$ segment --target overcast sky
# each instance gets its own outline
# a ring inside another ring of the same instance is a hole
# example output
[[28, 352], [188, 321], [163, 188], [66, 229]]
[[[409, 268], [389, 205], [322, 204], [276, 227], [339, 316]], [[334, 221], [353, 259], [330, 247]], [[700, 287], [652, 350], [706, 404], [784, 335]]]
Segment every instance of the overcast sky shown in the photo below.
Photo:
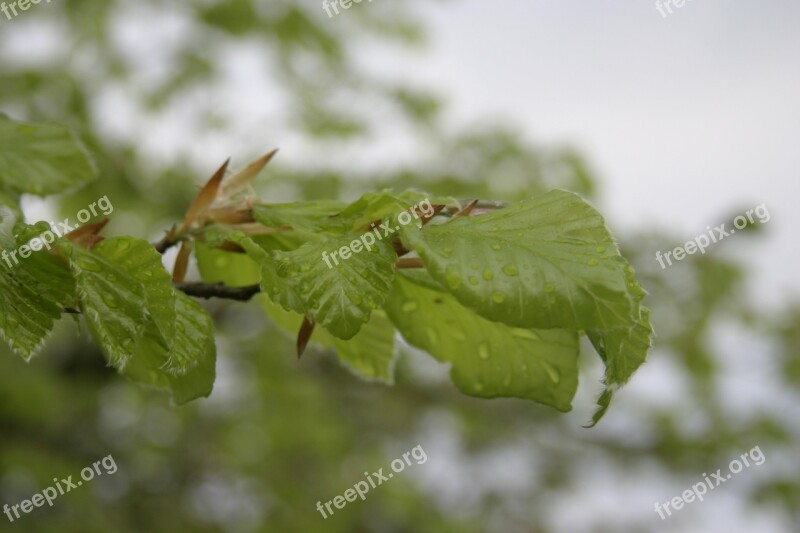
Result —
[[760, 300], [783, 301], [787, 291], [800, 296], [800, 281], [796, 274], [800, 259], [800, 204], [800, 1], [747, 2], [742, 0], [691, 0], [664, 18], [650, 1], [615, 0], [503, 1], [469, 1], [434, 3], [426, 11], [433, 47], [404, 67], [415, 69], [412, 79], [421, 79], [452, 96], [449, 118], [458, 125], [496, 115], [516, 123], [535, 141], [550, 144], [572, 143], [582, 150], [603, 181], [601, 205], [616, 228], [657, 224], [688, 240], [730, 219], [738, 212], [765, 203], [771, 214], [766, 244], [751, 247], [748, 238], [727, 245], [726, 251], [758, 264]]

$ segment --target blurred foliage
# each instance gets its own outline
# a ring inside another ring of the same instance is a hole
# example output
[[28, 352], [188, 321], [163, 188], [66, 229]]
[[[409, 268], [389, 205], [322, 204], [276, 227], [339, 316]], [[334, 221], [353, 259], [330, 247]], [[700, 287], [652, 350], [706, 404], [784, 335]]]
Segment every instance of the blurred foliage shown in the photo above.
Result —
[[[0, 503], [14, 504], [89, 464], [112, 453], [119, 468], [11, 524], [0, 517], [0, 531], [125, 532], [373, 531], [563, 531], [566, 509], [585, 508], [586, 484], [598, 492], [620, 492], [625, 483], [659, 485], [662, 502], [732, 458], [759, 444], [768, 460], [725, 486], [749, 511], [763, 513], [787, 532], [800, 530], [800, 479], [797, 408], [800, 387], [800, 312], [796, 301], [786, 309], [757, 309], [748, 291], [749, 272], [719, 251], [743, 244], [743, 236], [662, 272], [652, 257], [682, 239], [637, 228], [616, 232], [649, 294], [657, 347], [649, 363], [665, 373], [660, 401], [633, 385], [615, 398], [615, 409], [595, 431], [580, 429], [590, 413], [563, 416], [525, 401], [464, 398], [446, 379], [446, 369], [406, 352], [398, 363], [396, 387], [360, 382], [323, 350], [296, 362], [292, 339], [265, 320], [258, 305], [213, 303], [209, 307], [219, 323], [218, 383], [212, 398], [176, 409], [166, 396], [130, 384], [105, 365], [97, 347], [61, 327], [49, 348], [30, 363], [0, 353]], [[249, 155], [263, 151], [267, 139], [253, 138], [253, 130], [224, 113], [212, 90], [226, 78], [230, 55], [255, 54], [274, 87], [240, 87], [274, 102], [279, 114], [257, 113], [261, 133], [269, 134], [271, 117], [317, 151], [319, 161], [350, 143], [365, 145], [385, 129], [408, 130], [426, 146], [428, 155], [379, 172], [281, 159], [261, 183], [272, 194], [291, 191], [295, 199], [352, 198], [367, 188], [419, 185], [437, 195], [517, 200], [557, 186], [593, 199], [598, 183], [574, 151], [531, 148], [512, 127], [446, 132], [439, 115], [444, 105], [437, 96], [405, 82], [380, 80], [358, 62], [370, 45], [417, 46], [424, 40], [414, 3], [364, 2], [330, 20], [317, 2], [206, 0], [170, 6], [152, 1], [64, 0], [38, 6], [0, 27], [0, 111], [20, 121], [56, 121], [74, 127], [96, 155], [101, 180], [64, 198], [54, 208], [66, 216], [106, 194], [114, 201], [111, 232], [157, 237], [180, 217], [203, 177], [192, 159], [194, 146], [229, 137], [232, 151], [246, 126]], [[325, 520], [314, 509], [392, 459], [421, 443], [429, 459]], [[676, 531], [705, 509], [695, 503], [665, 526], [647, 504], [584, 517], [585, 531]], [[178, 154], [156, 158], [150, 148], [151, 127], [189, 106], [194, 120]], [[739, 393], [756, 386], [771, 393], [765, 401], [743, 406]], [[730, 376], [731, 368], [754, 360], [758, 375]], [[600, 378], [598, 361], [585, 359], [585, 384]], [[26, 43], [42, 38], [46, 53], [27, 52]], [[120, 134], [120, 127], [133, 121], [135, 129]]]

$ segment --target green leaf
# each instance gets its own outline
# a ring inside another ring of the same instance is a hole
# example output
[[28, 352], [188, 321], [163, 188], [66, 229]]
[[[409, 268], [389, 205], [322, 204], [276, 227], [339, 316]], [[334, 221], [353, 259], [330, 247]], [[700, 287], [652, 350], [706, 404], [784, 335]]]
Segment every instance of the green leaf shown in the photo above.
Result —
[[[316, 328], [309, 342], [335, 351], [342, 364], [356, 375], [369, 381], [377, 381], [389, 384], [394, 383], [394, 366], [396, 358], [394, 346], [395, 328], [382, 310], [375, 310], [371, 315], [370, 319], [353, 338], [346, 340], [336, 338], [323, 329]], [[300, 315], [290, 311], [286, 311], [262, 295], [262, 304], [267, 313], [274, 322], [294, 338], [297, 333], [304, 318]]]
[[266, 227], [277, 228], [287, 226], [297, 230], [303, 230], [314, 233], [321, 230], [330, 229], [338, 227], [336, 214], [342, 210], [344, 205], [337, 201], [321, 201], [293, 203], [257, 205], [252, 208], [253, 218]]
[[339, 338], [349, 339], [356, 335], [363, 324], [369, 320], [371, 312], [382, 305], [386, 299], [394, 276], [395, 253], [389, 242], [379, 241], [345, 259], [331, 257], [332, 253], [355, 242], [362, 243], [354, 233], [327, 240], [310, 243], [290, 252], [268, 252], [260, 247], [251, 239], [238, 235], [237, 240], [262, 267], [262, 288], [269, 297], [284, 308], [307, 316]]
[[384, 311], [379, 309], [372, 312], [369, 320], [351, 340], [345, 340], [332, 337], [333, 345], [340, 360], [354, 373], [368, 380], [376, 380], [390, 385], [394, 383], [394, 368], [396, 357], [394, 346], [395, 328]]
[[20, 206], [20, 194], [15, 192], [9, 188], [4, 187], [0, 187], [0, 209], [4, 207], [8, 208], [13, 212], [17, 219], [21, 220], [24, 218]]
[[633, 269], [630, 265], [626, 265], [626, 272], [630, 294], [635, 304], [635, 317], [631, 321], [628, 327], [623, 327], [602, 331], [593, 330], [587, 331], [587, 335], [606, 365], [605, 379], [606, 387], [598, 402], [598, 409], [594, 415], [590, 427], [596, 425], [603, 416], [608, 408], [616, 390], [627, 382], [633, 374], [644, 362], [652, 344], [651, 338], [653, 330], [649, 320], [649, 310], [641, 305], [643, 299], [646, 293], [636, 281]]
[[137, 344], [137, 351], [122, 371], [123, 375], [137, 382], [171, 390], [175, 402], [180, 405], [201, 397], [206, 397], [211, 394], [215, 380], [216, 349], [213, 337], [210, 333], [212, 327], [211, 320], [199, 304], [182, 294], [178, 293], [180, 319], [185, 324], [194, 323], [191, 330], [187, 327], [186, 331], [197, 331], [201, 333], [194, 339], [194, 343], [201, 343], [203, 348], [199, 353], [192, 366], [182, 371], [169, 370], [168, 350], [160, 333], [153, 322], [148, 323], [143, 336]]
[[100, 346], [109, 362], [118, 369], [123, 369], [135, 352], [137, 342], [144, 332], [146, 313], [146, 299], [143, 285], [122, 267], [100, 256], [92, 253], [68, 241], [62, 241], [59, 245], [65, 252], [69, 259], [83, 313], [92, 336]]
[[160, 255], [148, 241], [127, 237], [118, 237], [102, 241], [93, 249], [94, 253], [119, 267], [140, 283], [144, 289], [148, 316], [153, 321], [169, 349], [169, 354], [165, 369], [181, 372], [193, 366], [195, 361], [201, 357], [205, 351], [205, 340], [212, 336], [212, 324], [210, 318], [201, 306], [173, 288], [170, 275], [163, 267]]
[[21, 193], [30, 193], [40, 195], [58, 194], [92, 181], [96, 178], [96, 170], [85, 148], [69, 128], [55, 124], [30, 124], [14, 121], [0, 113], [0, 185], [11, 188]]
[[417, 228], [411, 225], [402, 227], [404, 243], [419, 254], [430, 273], [465, 305], [487, 318], [517, 327], [534, 328], [607, 329], [630, 325], [633, 304], [627, 290], [625, 264], [599, 213], [577, 195], [556, 189], [546, 194], [488, 214], [457, 218], [445, 224]]
[[498, 397], [514, 397], [528, 399], [554, 407], [562, 411], [569, 411], [577, 387], [578, 373], [577, 365], [578, 341], [576, 332], [556, 329], [548, 330], [535, 330], [515, 328], [485, 319], [463, 306], [452, 296], [444, 292], [431, 289], [429, 284], [420, 283], [416, 279], [419, 275], [401, 273], [396, 277], [392, 293], [385, 307], [389, 317], [409, 343], [428, 352], [439, 361], [452, 363], [451, 378], [458, 388], [468, 395], [487, 398]]
[[244, 254], [230, 252], [211, 247], [201, 242], [195, 242], [195, 255], [199, 272], [203, 281], [209, 283], [222, 283], [231, 287], [237, 287], [258, 284], [261, 278], [260, 266], [248, 256]]
[[[148, 241], [126, 237], [119, 237], [102, 241], [93, 250], [94, 254], [114, 265], [140, 283], [144, 291], [147, 314], [145, 318], [148, 323], [144, 336], [137, 341], [145, 343], [145, 347], [138, 347], [133, 360], [136, 364], [132, 371], [125, 373], [134, 378], [143, 374], [142, 380], [160, 385], [169, 384], [178, 403], [210, 394], [214, 382], [215, 350], [212, 319], [199, 304], [173, 288], [170, 276], [162, 265], [161, 257]], [[161, 374], [165, 375], [166, 380], [152, 378]]]
[[25, 258], [19, 255], [17, 243], [11, 230], [16, 219], [8, 209], [0, 210], [2, 218], [0, 225], [0, 247], [5, 254], [0, 261], [0, 334], [14, 352], [28, 360], [40, 349], [53, 327], [55, 321], [60, 318], [64, 307], [71, 304], [74, 297], [75, 289], [72, 279], [64, 265], [55, 257], [44, 251], [33, 252], [29, 257]]
[[175, 307], [174, 291], [172, 287], [170, 276], [163, 266], [161, 260], [161, 256], [149, 242], [140, 239], [129, 237], [117, 237], [103, 240], [92, 249], [93, 254], [106, 260], [138, 282], [143, 288], [148, 315], [155, 323], [161, 335], [171, 348], [175, 343], [177, 314]]
[[392, 219], [399, 213], [409, 208], [412, 204], [394, 195], [388, 190], [377, 193], [366, 193], [357, 200], [349, 205], [336, 216], [349, 230], [360, 231], [372, 221]]

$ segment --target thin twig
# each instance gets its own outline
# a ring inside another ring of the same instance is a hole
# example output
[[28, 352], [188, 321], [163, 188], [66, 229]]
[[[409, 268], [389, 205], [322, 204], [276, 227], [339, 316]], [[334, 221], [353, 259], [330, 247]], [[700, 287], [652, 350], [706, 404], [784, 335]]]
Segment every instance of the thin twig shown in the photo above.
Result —
[[163, 255], [167, 250], [177, 244], [177, 242], [172, 241], [169, 235], [167, 235], [158, 242], [154, 244], [154, 246], [157, 252]]
[[424, 265], [421, 259], [412, 257], [413, 258], [399, 258], [395, 265], [397, 269], [405, 269], [424, 268]]
[[216, 298], [240, 301], [248, 301], [262, 290], [259, 285], [254, 285], [238, 287], [229, 287], [221, 283], [215, 283], [211, 284], [205, 283], [177, 283], [173, 286], [179, 290], [190, 296], [207, 299]]

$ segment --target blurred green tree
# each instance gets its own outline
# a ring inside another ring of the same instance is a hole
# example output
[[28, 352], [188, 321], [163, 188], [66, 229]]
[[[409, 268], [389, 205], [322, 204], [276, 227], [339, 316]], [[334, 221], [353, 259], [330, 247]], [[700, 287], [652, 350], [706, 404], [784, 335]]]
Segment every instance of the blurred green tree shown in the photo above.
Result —
[[[588, 480], [596, 491], [622, 490], [624, 483], [642, 483], [642, 472], [660, 479], [690, 479], [758, 444], [769, 459], [756, 483], [732, 485], [758, 510], [788, 528], [800, 525], [800, 463], [793, 409], [799, 389], [798, 308], [755, 310], [746, 297], [748, 274], [741, 265], [714, 252], [674, 267], [670, 278], [654, 266], [651, 253], [680, 240], [645, 230], [618, 233], [649, 294], [658, 336], [654, 361], [679, 385], [666, 402], [653, 401], [635, 387], [621, 394], [605, 428], [581, 430], [588, 412], [563, 417], [546, 408], [518, 400], [481, 401], [458, 394], [441, 368], [424, 362], [412, 351], [399, 360], [395, 388], [357, 381], [323, 350], [314, 350], [297, 365], [291, 336], [261, 318], [261, 309], [214, 301], [209, 307], [219, 326], [218, 385], [213, 397], [175, 410], [168, 397], [135, 387], [105, 366], [97, 347], [62, 323], [47, 349], [29, 364], [4, 352], [0, 358], [0, 503], [15, 503], [110, 453], [120, 468], [12, 525], [0, 519], [0, 531], [126, 532], [131, 531], [560, 531], [560, 510], [589, 504]], [[593, 199], [599, 183], [573, 150], [546, 151], [527, 145], [512, 127], [500, 127], [450, 134], [440, 121], [441, 99], [407, 81], [376, 79], [358, 61], [370, 46], [419, 46], [424, 36], [412, 4], [373, 3], [330, 20], [316, 2], [209, 1], [178, 5], [144, 1], [67, 0], [45, 5], [1, 26], [0, 111], [25, 121], [66, 123], [79, 132], [95, 157], [102, 180], [46, 205], [66, 217], [106, 194], [116, 200], [109, 233], [160, 237], [162, 229], [181, 217], [216, 150], [239, 159], [255, 155], [285, 136], [295, 138], [307, 156], [287, 156], [258, 187], [268, 199], [353, 198], [366, 188], [418, 186], [436, 194], [516, 200], [559, 186]], [[770, 383], [781, 409], [742, 411], [731, 398], [736, 389], [723, 374], [728, 355], [712, 337], [721, 328], [765, 342], [762, 381]], [[424, 446], [430, 461], [325, 520], [316, 512], [316, 501], [329, 499], [418, 443]], [[377, 173], [364, 164], [344, 169], [339, 153], [385, 137], [385, 124], [421, 140], [426, 149]], [[643, 514], [616, 511], [587, 518], [592, 531], [657, 531], [661, 526], [649, 509]], [[597, 382], [599, 363], [584, 358], [584, 375]], [[249, 83], [226, 84], [241, 68], [254, 74]]]

